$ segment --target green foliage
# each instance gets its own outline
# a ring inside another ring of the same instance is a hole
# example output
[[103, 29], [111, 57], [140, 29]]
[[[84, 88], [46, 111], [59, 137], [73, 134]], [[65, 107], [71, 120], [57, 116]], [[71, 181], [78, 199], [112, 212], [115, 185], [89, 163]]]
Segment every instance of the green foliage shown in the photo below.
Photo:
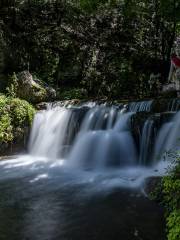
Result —
[[17, 93], [18, 84], [18, 80], [16, 75], [14, 72], [12, 76], [10, 76], [9, 81], [9, 87], [6, 88], [7, 94], [9, 97], [15, 98]]
[[[24, 70], [29, 70], [36, 73], [43, 81], [51, 84], [57, 88], [65, 88], [70, 87], [75, 88], [85, 88], [89, 95], [102, 97], [115, 98], [119, 97], [124, 98], [130, 96], [134, 98], [148, 96], [157, 95], [157, 91], [153, 90], [151, 91], [149, 87], [149, 80], [151, 73], [160, 73], [160, 83], [163, 84], [167, 79], [169, 68], [169, 62], [174, 40], [180, 29], [180, 5], [179, 1], [165, 0], [150, 1], [144, 0], [69, 0], [64, 1], [56, 0], [38, 0], [24, 1], [1, 1], [0, 5], [2, 16], [2, 30], [3, 42], [6, 42], [6, 67], [3, 66], [3, 71], [10, 74]], [[15, 92], [11, 88], [9, 92]]]
[[13, 141], [15, 132], [17, 128], [22, 129], [31, 125], [35, 112], [34, 108], [27, 102], [16, 98], [6, 97], [4, 95], [0, 95], [0, 143], [5, 143]]
[[167, 154], [174, 158], [175, 168], [170, 170], [169, 174], [168, 175], [163, 177], [161, 181], [161, 182], [158, 183], [156, 187], [153, 191], [150, 196], [152, 200], [156, 200], [157, 201], [164, 206], [167, 228], [167, 239], [170, 240], [179, 240], [180, 238], [180, 158], [178, 154], [173, 152], [169, 152], [165, 154]]
[[166, 211], [167, 220], [168, 240], [179, 240], [180, 238], [180, 160], [178, 156], [177, 158], [177, 164], [174, 170], [167, 176], [163, 178], [163, 186], [162, 190], [163, 196], [163, 201]]
[[0, 142], [5, 142], [12, 141], [13, 138], [12, 129], [11, 121], [7, 105], [8, 101], [8, 100], [4, 95], [0, 95]]
[[79, 2], [81, 9], [82, 9], [87, 12], [91, 13], [95, 11], [97, 11], [98, 8], [106, 4], [111, 6], [117, 2], [119, 1], [115, 0], [79, 0]]
[[86, 93], [87, 94], [85, 90], [76, 88], [71, 88], [73, 89], [60, 90], [58, 95], [59, 99], [65, 100], [76, 99], [83, 99], [87, 98], [87, 97]]
[[176, 210], [174, 210], [174, 211], [170, 213], [169, 217], [167, 219], [168, 235], [168, 240], [179, 240], [180, 238], [180, 209]]
[[31, 125], [34, 117], [35, 111], [33, 107], [27, 101], [18, 99], [19, 98], [13, 98], [15, 99], [11, 99], [9, 103], [11, 112], [11, 118], [14, 126], [19, 127], [24, 127], [28, 125]]
[[169, 175], [163, 178], [163, 192], [164, 200], [166, 207], [168, 210], [169, 211], [173, 211], [179, 208], [180, 206], [180, 167], [179, 158], [178, 158], [176, 167], [175, 168]]

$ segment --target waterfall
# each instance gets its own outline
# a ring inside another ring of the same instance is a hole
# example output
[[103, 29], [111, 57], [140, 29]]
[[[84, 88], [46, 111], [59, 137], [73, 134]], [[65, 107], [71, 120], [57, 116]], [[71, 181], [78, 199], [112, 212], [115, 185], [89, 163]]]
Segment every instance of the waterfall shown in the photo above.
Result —
[[156, 140], [154, 152], [153, 158], [154, 162], [156, 162], [161, 159], [166, 150], [165, 151], [165, 147], [166, 143], [171, 131], [173, 123], [171, 122], [167, 123], [165, 123], [160, 130]]
[[30, 154], [34, 156], [39, 156], [49, 158], [58, 158], [62, 156], [65, 151], [66, 153], [67, 148], [73, 141], [76, 134], [79, 130], [81, 122], [88, 109], [84, 107], [80, 108], [73, 109], [73, 108], [55, 107], [45, 111], [41, 111], [37, 113], [34, 119], [33, 125], [30, 137], [29, 145], [28, 149]]
[[50, 109], [52, 110], [38, 112], [35, 117], [31, 134], [30, 139], [29, 148], [29, 152], [31, 155], [45, 157], [52, 158], [56, 158], [59, 156], [61, 149], [62, 151], [61, 147], [63, 143], [68, 125], [68, 121], [70, 117], [70, 113], [67, 109], [61, 108], [63, 109], [56, 110]]
[[[100, 168], [110, 166], [110, 167], [117, 166], [131, 166], [136, 164], [137, 160], [137, 155], [134, 140], [131, 134], [130, 123], [130, 119], [133, 113], [130, 113], [119, 115], [119, 117], [116, 121], [114, 127], [109, 128], [108, 122], [113, 122], [114, 118], [114, 110], [113, 113], [111, 108], [109, 111], [109, 120], [106, 116], [108, 109], [99, 109], [95, 109], [90, 111], [85, 119], [81, 130], [73, 147], [69, 157], [68, 164], [78, 167], [89, 168], [93, 169]], [[105, 125], [107, 127], [103, 130], [100, 129]]]
[[144, 125], [141, 137], [140, 146], [140, 156], [139, 163], [142, 165], [146, 165], [151, 156], [151, 151], [154, 138], [155, 134], [154, 120], [150, 118], [149, 120], [148, 118], [144, 124]]
[[174, 117], [170, 122], [163, 124], [163, 125], [160, 130], [155, 144], [154, 157], [153, 156], [154, 161], [156, 161], [163, 158], [163, 155], [170, 151], [174, 151], [175, 152], [179, 150], [180, 142], [180, 111], [176, 113]]
[[180, 143], [180, 112], [178, 112], [175, 116], [173, 120], [172, 121], [173, 123], [169, 132], [165, 145], [164, 149], [165, 151], [169, 151], [174, 150], [174, 151], [178, 150]]
[[180, 99], [176, 98], [175, 99], [171, 99], [168, 105], [168, 109], [167, 107], [168, 111], [178, 111], [180, 108]]
[[175, 113], [173, 112], [156, 113], [150, 112], [125, 112], [126, 108], [122, 109], [122, 106], [104, 104], [92, 106], [85, 105], [62, 107], [59, 105], [50, 104], [47, 110], [37, 112], [34, 120], [29, 142], [29, 151], [27, 155], [21, 155], [12, 160], [0, 161], [1, 174], [0, 179], [22, 177], [33, 175], [29, 182], [44, 181], [46, 178], [55, 183], [64, 182], [68, 179], [70, 186], [74, 180], [76, 184], [87, 182], [89, 187], [93, 183], [93, 188], [107, 186], [111, 187], [142, 188], [146, 178], [151, 177], [161, 176], [167, 173], [167, 169], [174, 163], [168, 155], [164, 159], [164, 153], [169, 150], [175, 151], [179, 149], [180, 125], [180, 112]]
[[81, 133], [83, 131], [85, 132], [91, 130], [103, 130], [111, 129], [114, 125], [116, 120], [121, 113], [121, 112], [118, 108], [112, 107], [96, 106], [96, 107], [91, 109], [87, 114], [84, 121], [83, 120], [83, 125], [81, 129]]
[[[161, 159], [164, 152], [173, 149], [177, 149], [179, 144], [178, 139], [180, 135], [180, 112], [176, 114], [174, 118], [170, 118], [171, 115], [163, 115], [161, 120], [161, 114], [145, 113], [136, 113], [135, 111], [150, 111], [151, 107], [152, 101], [145, 102], [131, 103], [132, 112], [125, 113], [125, 109], [121, 107], [115, 106], [97, 105], [89, 107], [85, 106], [73, 107], [62, 107], [55, 105], [50, 105], [47, 110], [38, 112], [35, 117], [30, 137], [29, 146], [29, 155], [37, 157], [42, 157], [48, 159], [55, 159], [66, 158], [65, 165], [80, 168], [88, 169], [111, 168], [120, 168], [130, 166], [149, 166], [155, 164]], [[136, 114], [138, 118], [143, 117], [139, 126], [136, 126], [139, 132], [140, 140], [134, 134], [134, 127], [132, 119]], [[158, 131], [159, 122], [157, 125], [156, 121], [162, 121], [161, 127]], [[144, 121], [142, 126], [142, 120]]]
[[129, 103], [128, 107], [128, 111], [131, 112], [141, 112], [146, 111], [144, 112], [149, 112], [151, 111], [151, 107], [153, 102], [153, 100], [148, 100], [150, 101], [145, 101], [135, 102]]

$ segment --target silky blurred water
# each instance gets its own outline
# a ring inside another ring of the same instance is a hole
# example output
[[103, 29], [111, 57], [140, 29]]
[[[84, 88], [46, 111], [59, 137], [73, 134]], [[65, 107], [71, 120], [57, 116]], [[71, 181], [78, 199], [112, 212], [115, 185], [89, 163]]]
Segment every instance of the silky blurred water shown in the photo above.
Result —
[[[110, 170], [106, 171], [84, 171], [64, 166], [64, 160], [51, 161], [44, 158], [40, 159], [35, 159], [29, 156], [22, 156], [18, 158], [0, 162], [0, 240], [7, 240], [84, 240], [111, 240], [121, 239], [132, 240], [136, 239], [159, 240], [164, 239], [164, 222], [161, 209], [157, 205], [146, 197], [142, 186], [143, 177], [149, 170], [141, 168], [129, 168], [119, 171]], [[151, 173], [157, 174], [156, 170], [152, 168]]]

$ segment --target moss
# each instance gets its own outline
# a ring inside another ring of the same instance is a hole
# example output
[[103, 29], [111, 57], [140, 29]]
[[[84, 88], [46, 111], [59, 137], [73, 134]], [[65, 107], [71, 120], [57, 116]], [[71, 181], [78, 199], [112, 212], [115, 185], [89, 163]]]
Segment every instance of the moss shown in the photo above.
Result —
[[20, 128], [23, 131], [24, 128], [29, 127], [32, 123], [32, 122], [35, 112], [34, 108], [27, 102], [25, 100], [21, 100], [17, 98], [13, 98], [4, 96], [5, 95], [0, 95], [0, 144], [13, 142], [12, 141], [18, 136], [17, 132], [17, 128], [19, 132]]

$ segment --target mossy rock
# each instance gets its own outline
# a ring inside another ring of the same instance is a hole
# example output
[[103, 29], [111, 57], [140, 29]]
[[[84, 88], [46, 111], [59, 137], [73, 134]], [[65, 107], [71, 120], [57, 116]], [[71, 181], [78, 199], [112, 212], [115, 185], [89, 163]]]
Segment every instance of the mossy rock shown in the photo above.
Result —
[[46, 101], [51, 101], [55, 99], [56, 95], [56, 91], [52, 88], [48, 86], [44, 86], [46, 85], [38, 79], [33, 77], [30, 73], [29, 71], [25, 71], [18, 73], [16, 76], [15, 72], [12, 77], [9, 78], [9, 83], [8, 92], [10, 96], [17, 97], [21, 99], [23, 99], [29, 102], [34, 104]]

